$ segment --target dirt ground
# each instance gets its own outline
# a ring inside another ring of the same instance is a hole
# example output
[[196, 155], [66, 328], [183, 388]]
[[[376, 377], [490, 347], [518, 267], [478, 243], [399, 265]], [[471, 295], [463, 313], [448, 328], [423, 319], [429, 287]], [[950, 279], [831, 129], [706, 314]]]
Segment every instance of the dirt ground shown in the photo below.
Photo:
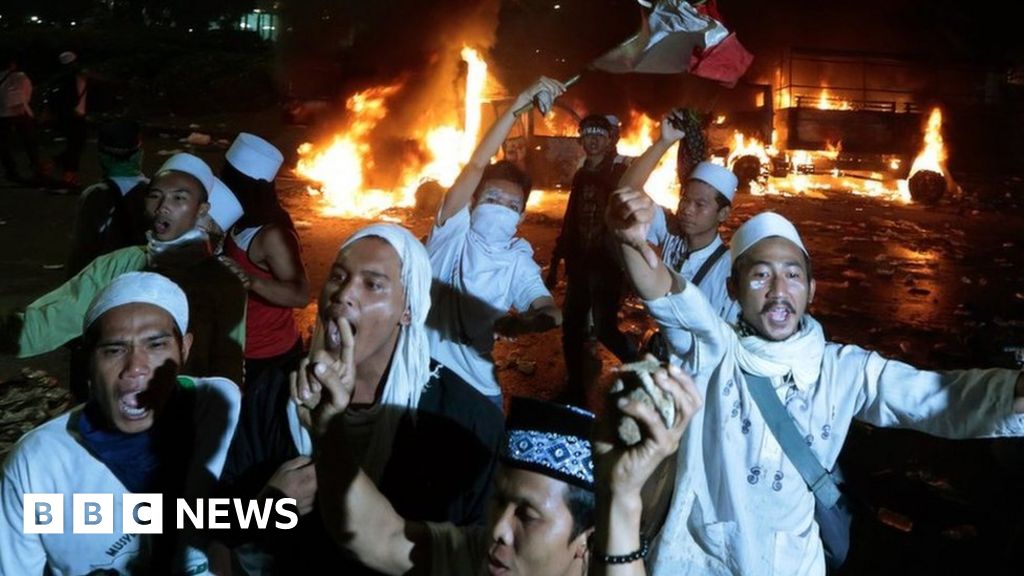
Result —
[[[819, 293], [812, 309], [832, 339], [862, 345], [921, 367], [949, 369], [982, 366], [1016, 366], [1010, 348], [1024, 345], [1024, 213], [1020, 209], [1024, 194], [1016, 181], [976, 177], [978, 188], [995, 189], [999, 204], [968, 200], [931, 207], [894, 204], [832, 191], [814, 198], [738, 196], [734, 213], [723, 230], [725, 237], [745, 218], [766, 208], [783, 213], [797, 223], [813, 258]], [[841, 460], [862, 504], [856, 523], [853, 556], [845, 574], [1020, 574], [1019, 562], [1011, 552], [1024, 544], [1024, 449], [1018, 441], [944, 441], [913, 433], [858, 426], [850, 437]], [[63, 263], [77, 198], [36, 189], [1, 187], [0, 200], [0, 309], [9, 310], [26, 304], [64, 281]], [[61, 350], [26, 361], [0, 356], [0, 440], [8, 443], [62, 404], [59, 388], [66, 377], [67, 355]], [[562, 391], [564, 374], [558, 330], [498, 343], [495, 354], [504, 394], [552, 398]], [[283, 202], [295, 219], [314, 293], [321, 287], [338, 246], [347, 235], [368, 222], [321, 216], [316, 199], [307, 196], [303, 183], [284, 176], [279, 185]], [[560, 226], [565, 194], [551, 191], [521, 226], [521, 234], [533, 244], [538, 262], [546, 265]], [[176, 134], [147, 139], [147, 168], [155, 169], [172, 149], [184, 149]], [[650, 325], [637, 301], [629, 300], [623, 308], [621, 327], [639, 339]], [[432, 223], [403, 209], [389, 214], [423, 237]], [[270, 136], [283, 148], [293, 148], [303, 137], [300, 129], [282, 129]], [[39, 386], [46, 401], [8, 394], [14, 388]], [[220, 167], [223, 148], [212, 146], [195, 150]], [[311, 325], [314, 303], [298, 313], [304, 330]], [[26, 381], [23, 370], [42, 370], [53, 379], [37, 374]], [[554, 294], [560, 302], [565, 289], [562, 283]], [[605, 365], [612, 365], [611, 355], [601, 352]]]

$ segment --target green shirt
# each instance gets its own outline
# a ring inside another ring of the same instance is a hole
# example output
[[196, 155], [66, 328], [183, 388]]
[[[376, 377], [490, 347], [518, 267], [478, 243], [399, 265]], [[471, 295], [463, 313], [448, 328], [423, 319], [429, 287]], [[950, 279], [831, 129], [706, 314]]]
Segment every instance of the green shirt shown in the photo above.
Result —
[[[193, 334], [193, 345], [184, 372], [201, 376], [222, 376], [236, 383], [242, 382], [244, 355], [246, 292], [240, 281], [215, 258], [207, 258], [193, 266], [170, 269], [154, 269], [177, 283], [184, 291], [189, 301], [190, 317], [189, 332]], [[86, 313], [95, 296], [115, 278], [123, 273], [148, 269], [146, 246], [132, 246], [103, 255], [95, 259], [80, 272], [59, 287], [28, 305], [20, 317], [22, 323], [18, 337], [18, 357], [25, 358], [49, 352], [82, 335], [82, 324]]]

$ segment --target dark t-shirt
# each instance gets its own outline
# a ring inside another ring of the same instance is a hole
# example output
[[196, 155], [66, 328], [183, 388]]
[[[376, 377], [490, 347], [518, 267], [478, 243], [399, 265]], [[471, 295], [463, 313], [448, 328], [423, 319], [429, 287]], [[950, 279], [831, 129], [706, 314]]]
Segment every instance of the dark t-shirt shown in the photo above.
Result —
[[[400, 515], [407, 519], [468, 525], [482, 522], [497, 460], [496, 456], [503, 432], [503, 415], [497, 407], [453, 372], [432, 361], [432, 377], [421, 397], [416, 419], [405, 417], [397, 430], [390, 458], [385, 468], [379, 487]], [[222, 477], [226, 497], [254, 498], [281, 464], [299, 455], [291, 436], [286, 415], [289, 372], [295, 368], [295, 360], [268, 369], [244, 396], [240, 419]], [[286, 531], [265, 530], [232, 533], [231, 544], [253, 542], [274, 557], [278, 573], [312, 573], [324, 566], [338, 567], [338, 573], [353, 574], [365, 573], [353, 561], [346, 559], [324, 530], [319, 512], [315, 510], [301, 519], [297, 528]], [[320, 485], [319, 490], [331, 489]]]

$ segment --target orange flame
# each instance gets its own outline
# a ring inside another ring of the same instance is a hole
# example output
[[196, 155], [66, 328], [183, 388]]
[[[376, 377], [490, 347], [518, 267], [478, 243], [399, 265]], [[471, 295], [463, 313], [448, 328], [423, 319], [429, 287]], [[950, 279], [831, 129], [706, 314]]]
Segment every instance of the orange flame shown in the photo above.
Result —
[[942, 125], [942, 114], [940, 109], [936, 107], [931, 112], [926, 127], [924, 137], [924, 146], [918, 156], [914, 159], [910, 172], [910, 176], [921, 170], [929, 170], [941, 174], [945, 174], [944, 168], [947, 156], [941, 131]]
[[401, 89], [400, 84], [371, 88], [353, 95], [346, 103], [350, 119], [347, 126], [322, 147], [307, 143], [300, 145], [296, 173], [316, 183], [308, 188], [311, 195], [322, 195], [325, 201], [324, 213], [331, 216], [373, 218], [393, 207], [408, 207], [415, 204], [415, 189], [425, 179], [436, 179], [444, 188], [451, 185], [474, 149], [480, 130], [482, 97], [487, 81], [487, 66], [478, 52], [465, 46], [460, 55], [467, 64], [465, 103], [462, 129], [449, 125], [435, 126], [418, 137], [429, 159], [423, 165], [410, 167], [401, 174], [392, 190], [367, 188], [365, 175], [375, 170], [370, 134], [388, 114], [387, 101]]
[[830, 97], [827, 89], [823, 88], [820, 92], [816, 108], [823, 110], [852, 110], [852, 104], [848, 101], [843, 100]]
[[[663, 156], [648, 179], [644, 187], [645, 191], [660, 205], [673, 209], [677, 208], [680, 190], [676, 172], [676, 160], [679, 143], [675, 143]], [[618, 147], [620, 153], [627, 156], [640, 156], [660, 135], [660, 123], [645, 114], [632, 110], [627, 124], [628, 129], [623, 131]]]

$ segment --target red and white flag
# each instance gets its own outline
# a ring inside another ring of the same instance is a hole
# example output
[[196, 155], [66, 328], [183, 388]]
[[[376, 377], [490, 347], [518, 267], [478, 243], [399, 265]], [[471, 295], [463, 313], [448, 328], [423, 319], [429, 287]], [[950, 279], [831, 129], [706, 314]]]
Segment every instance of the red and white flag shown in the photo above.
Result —
[[728, 30], [719, 18], [715, 1], [692, 3], [681, 0], [661, 0], [655, 3], [639, 0], [640, 4], [650, 9], [641, 8], [642, 18], [641, 27], [637, 34], [593, 62], [592, 68], [613, 73], [650, 73], [673, 74], [686, 72], [717, 81], [727, 86], [734, 86], [751, 64], [753, 57], [739, 42], [735, 35]]

